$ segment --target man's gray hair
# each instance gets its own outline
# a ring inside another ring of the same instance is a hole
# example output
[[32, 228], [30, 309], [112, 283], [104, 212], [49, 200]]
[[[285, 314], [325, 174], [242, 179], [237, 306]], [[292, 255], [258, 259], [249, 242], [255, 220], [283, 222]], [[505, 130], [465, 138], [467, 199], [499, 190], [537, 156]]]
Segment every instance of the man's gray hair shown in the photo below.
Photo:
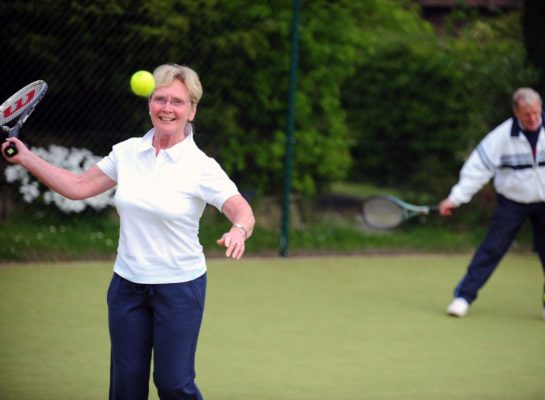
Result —
[[513, 107], [517, 108], [520, 105], [526, 105], [535, 104], [537, 101], [541, 106], [542, 102], [540, 94], [531, 88], [524, 87], [516, 90], [513, 95]]

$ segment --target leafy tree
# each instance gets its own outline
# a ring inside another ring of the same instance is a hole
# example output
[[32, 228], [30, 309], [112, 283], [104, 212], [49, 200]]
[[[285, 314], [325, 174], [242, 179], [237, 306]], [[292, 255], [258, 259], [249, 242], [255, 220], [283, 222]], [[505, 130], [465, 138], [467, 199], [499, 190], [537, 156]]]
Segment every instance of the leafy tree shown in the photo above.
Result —
[[[166, 62], [186, 64], [198, 71], [205, 90], [196, 121], [197, 142], [210, 154], [219, 159], [241, 188], [269, 194], [280, 194], [282, 187], [290, 50], [291, 0], [265, 1], [237, 0], [99, 0], [93, 2], [64, 0], [0, 1], [0, 22], [3, 28], [5, 56], [0, 61], [1, 92], [10, 93], [32, 80], [45, 79], [50, 85], [49, 92], [25, 129], [25, 138], [42, 147], [52, 143], [88, 148], [96, 154], [106, 154], [113, 144], [129, 137], [141, 135], [150, 127], [146, 100], [129, 93], [129, 76], [138, 69], [149, 69]], [[488, 27], [474, 28], [486, 45], [456, 41], [442, 42], [434, 36], [430, 25], [422, 21], [413, 2], [406, 0], [326, 1], [303, 2], [300, 32], [300, 65], [298, 78], [293, 183], [294, 190], [310, 195], [345, 177], [350, 170], [353, 179], [370, 178], [377, 181], [408, 184], [427, 180], [416, 172], [448, 164], [463, 152], [465, 142], [453, 132], [471, 132], [464, 120], [468, 118], [481, 134], [484, 125], [474, 103], [465, 103], [478, 88], [480, 101], [507, 91], [507, 70], [513, 76], [522, 71], [515, 60], [520, 54], [517, 47]], [[392, 157], [406, 169], [380, 166]], [[369, 153], [369, 142], [381, 144]]]
[[[290, 45], [291, 1], [209, 0], [102, 0], [91, 2], [56, 0], [11, 2], [2, 0], [0, 6], [2, 26], [8, 37], [4, 50], [12, 57], [0, 59], [0, 70], [3, 75], [17, 78], [2, 83], [2, 92], [11, 92], [29, 80], [44, 79], [51, 85], [47, 97], [26, 129], [37, 145], [46, 145], [50, 142], [89, 148], [99, 154], [106, 154], [112, 144], [131, 136], [140, 135], [150, 127], [145, 99], [137, 98], [129, 92], [128, 81], [131, 74], [138, 69], [149, 69], [166, 62], [188, 64], [200, 74], [205, 92], [196, 120], [197, 140], [211, 155], [217, 157], [242, 187], [270, 194], [280, 193], [282, 185]], [[419, 23], [414, 9], [406, 2], [368, 0], [364, 2], [316, 0], [302, 3], [300, 68], [298, 83], [296, 140], [293, 181], [294, 189], [305, 194], [312, 194], [330, 182], [343, 178], [350, 165], [350, 138], [340, 100], [340, 86], [354, 73], [361, 52], [374, 51], [377, 36], [391, 29], [410, 29]], [[30, 134], [30, 129], [42, 131], [37, 135]]]
[[372, 182], [384, 186], [414, 187], [419, 186], [426, 189], [437, 186], [443, 176], [437, 172], [453, 163], [453, 154], [462, 150], [464, 143], [459, 132], [463, 130], [466, 101], [466, 93], [463, 75], [450, 55], [441, 50], [432, 37], [428, 40], [395, 42], [382, 46], [374, 56], [366, 59], [357, 78], [345, 90], [344, 95], [349, 122], [358, 138], [353, 150], [356, 168], [352, 171], [352, 179]]
[[422, 36], [418, 38], [409, 35], [388, 38], [381, 43], [377, 52], [365, 58], [355, 78], [344, 88], [343, 97], [350, 125], [357, 138], [352, 151], [355, 162], [351, 172], [352, 180], [369, 181], [379, 185], [393, 185], [409, 190], [443, 196], [456, 179], [458, 170], [470, 151], [486, 132], [510, 115], [510, 96], [514, 88], [535, 82], [535, 74], [524, 66], [524, 52], [520, 39], [520, 26], [516, 23], [518, 15], [496, 18], [488, 23], [477, 21], [454, 37]]

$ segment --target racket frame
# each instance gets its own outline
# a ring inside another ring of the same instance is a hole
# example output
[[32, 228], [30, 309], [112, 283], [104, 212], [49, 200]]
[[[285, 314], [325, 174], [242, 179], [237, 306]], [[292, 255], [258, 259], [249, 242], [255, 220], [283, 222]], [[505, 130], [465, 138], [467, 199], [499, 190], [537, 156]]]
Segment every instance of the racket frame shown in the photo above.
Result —
[[[0, 112], [3, 123], [1, 129], [8, 133], [8, 137], [18, 137], [20, 129], [45, 95], [47, 91], [48, 87], [47, 83], [42, 80], [38, 80], [27, 85], [11, 96], [0, 106]], [[14, 157], [17, 153], [17, 147], [11, 142], [4, 150], [4, 154], [8, 157]], [[7, 109], [17, 104], [17, 101], [21, 103], [18, 109], [12, 112], [12, 117], [4, 117], [4, 114]], [[36, 94], [24, 104], [25, 98], [31, 93], [31, 89], [36, 90]], [[14, 125], [10, 128], [7, 124], [13, 122], [11, 121], [17, 119]]]
[[[362, 209], [362, 217], [365, 224], [370, 226], [373, 228], [381, 230], [387, 230], [392, 229], [409, 219], [419, 216], [425, 216], [438, 210], [438, 206], [422, 205], [415, 205], [404, 201], [392, 195], [375, 195], [367, 198], [363, 201], [361, 209]], [[369, 219], [369, 215], [366, 211], [366, 206], [374, 202], [379, 202], [388, 203], [388, 205], [396, 205], [395, 209], [399, 212], [397, 222], [389, 224], [385, 224], [381, 225], [376, 223]]]

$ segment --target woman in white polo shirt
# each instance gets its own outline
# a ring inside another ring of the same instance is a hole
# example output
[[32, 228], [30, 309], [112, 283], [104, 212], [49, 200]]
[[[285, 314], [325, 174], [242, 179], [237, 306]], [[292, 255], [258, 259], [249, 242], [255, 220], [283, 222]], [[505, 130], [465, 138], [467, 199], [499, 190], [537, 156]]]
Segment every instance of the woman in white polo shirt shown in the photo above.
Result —
[[206, 265], [202, 247], [198, 241], [199, 220], [207, 203], [211, 204], [224, 213], [233, 225], [217, 242], [226, 248], [226, 256], [237, 259], [242, 258], [246, 239], [251, 236], [255, 220], [251, 208], [218, 163], [200, 150], [193, 141], [192, 123], [203, 91], [197, 74], [188, 67], [168, 63], [154, 70], [156, 87], [149, 100], [149, 112], [153, 128], [143, 137], [129, 139], [114, 146], [110, 154], [85, 173], [78, 175], [49, 164], [30, 151], [17, 138], [10, 138], [3, 145], [14, 142], [20, 152], [7, 161], [20, 164], [53, 190], [71, 199], [83, 199], [96, 195], [116, 186], [115, 202], [121, 221], [118, 252], [114, 267], [114, 274], [108, 290], [108, 302], [111, 354], [110, 400], [142, 400], [148, 398], [148, 385], [153, 351], [154, 381], [161, 399], [203, 399], [195, 383], [195, 351], [203, 314], [206, 286]]

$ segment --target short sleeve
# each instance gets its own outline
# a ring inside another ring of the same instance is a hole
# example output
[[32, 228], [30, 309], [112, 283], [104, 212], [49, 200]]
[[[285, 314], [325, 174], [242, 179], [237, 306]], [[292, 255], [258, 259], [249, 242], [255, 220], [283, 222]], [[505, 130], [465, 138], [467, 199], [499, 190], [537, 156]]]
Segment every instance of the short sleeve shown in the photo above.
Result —
[[106, 175], [111, 179], [117, 182], [117, 164], [115, 155], [113, 150], [110, 154], [97, 163], [98, 168]]
[[221, 212], [223, 205], [226, 200], [235, 195], [239, 194], [237, 186], [228, 176], [218, 163], [213, 158], [207, 158], [204, 161], [205, 165], [203, 166], [199, 184], [200, 194], [203, 200], [215, 207]]

